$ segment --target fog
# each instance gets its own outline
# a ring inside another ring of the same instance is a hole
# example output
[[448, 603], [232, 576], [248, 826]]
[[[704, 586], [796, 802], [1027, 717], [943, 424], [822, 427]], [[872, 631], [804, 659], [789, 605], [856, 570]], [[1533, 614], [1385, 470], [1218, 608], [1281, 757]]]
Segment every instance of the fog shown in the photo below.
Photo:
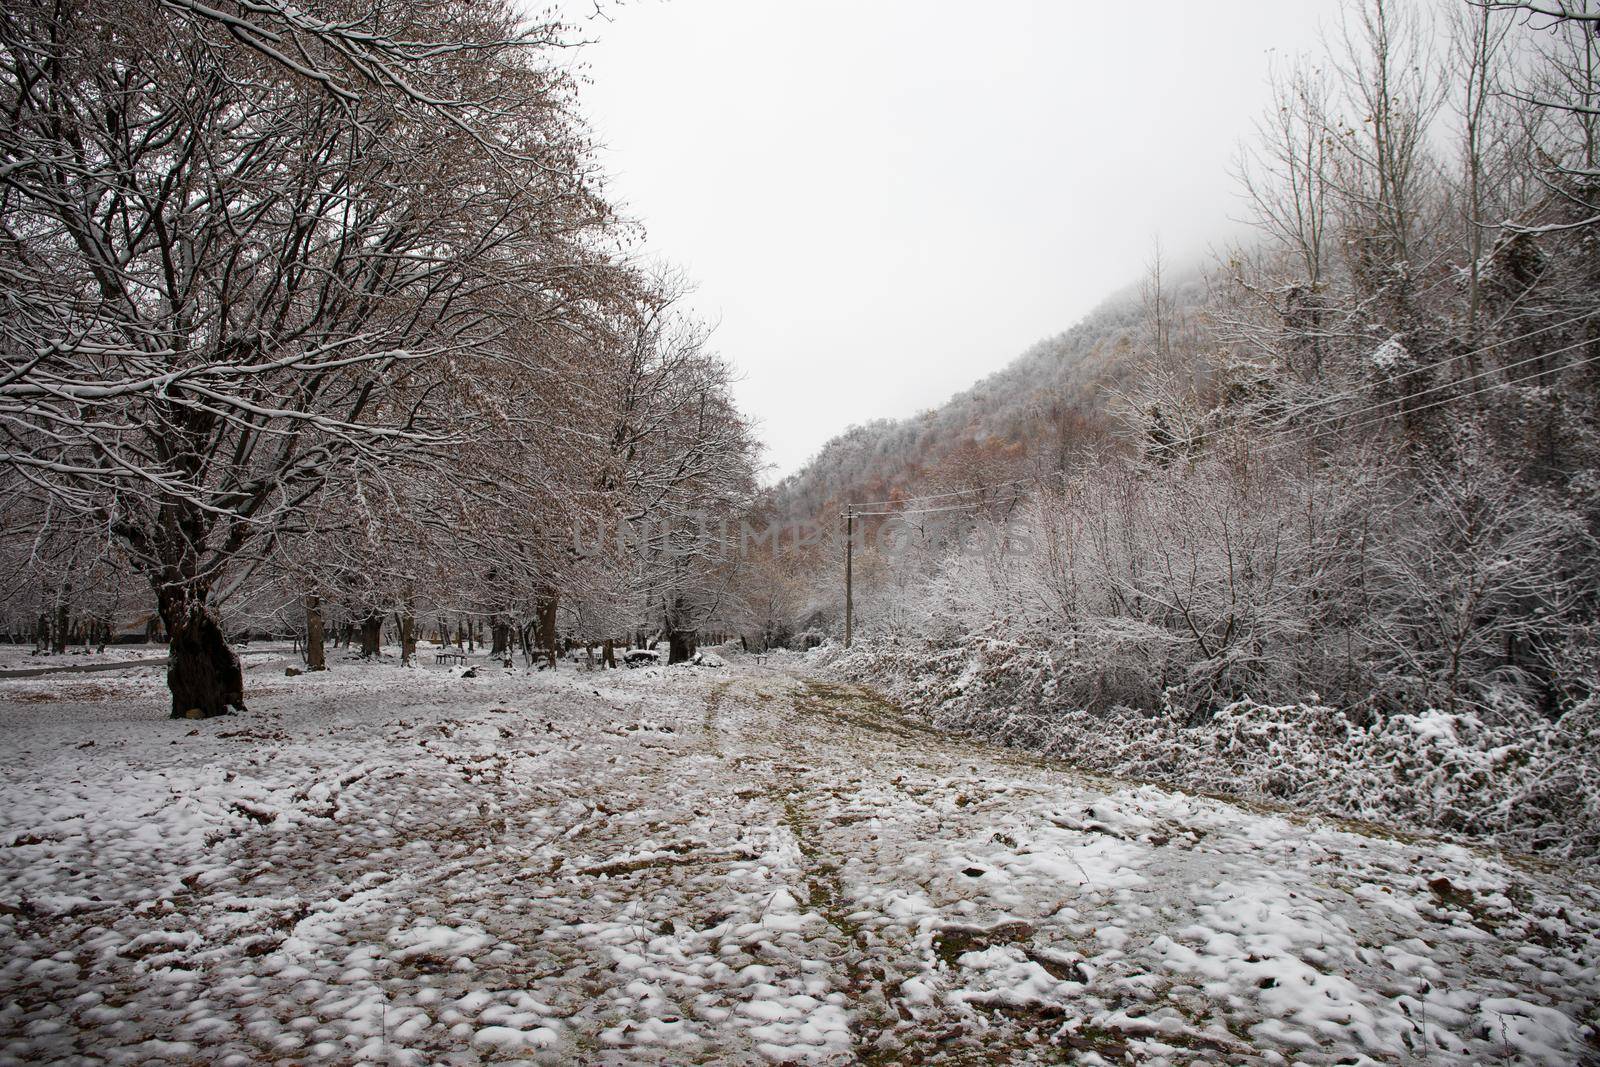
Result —
[[795, 469], [829, 437], [856, 421], [913, 414], [1004, 365], [1034, 341], [1066, 328], [1112, 291], [1139, 279], [1158, 235], [1172, 263], [1194, 262], [1228, 241], [1241, 209], [1230, 173], [1232, 157], [1265, 103], [1268, 64], [1314, 45], [1320, 28], [1339, 17], [1333, 3], [1230, 0], [1202, 5], [1165, 0], [1133, 6], [1068, 3], [776, 3], [745, 0], [678, 0], [607, 8], [605, 17], [579, 19], [592, 42], [579, 60], [591, 80], [584, 97], [616, 199], [648, 225], [648, 251], [685, 270], [698, 286], [693, 307], [717, 326], [716, 347], [740, 368], [740, 405], [760, 422], [772, 478]]

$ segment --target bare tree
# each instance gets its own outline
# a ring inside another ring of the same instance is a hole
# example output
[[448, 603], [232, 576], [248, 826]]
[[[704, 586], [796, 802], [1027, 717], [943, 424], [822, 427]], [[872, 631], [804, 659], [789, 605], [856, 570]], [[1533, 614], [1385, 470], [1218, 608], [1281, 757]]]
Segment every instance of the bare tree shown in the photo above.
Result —
[[1406, 280], [1421, 268], [1419, 239], [1434, 172], [1428, 152], [1428, 130], [1443, 103], [1443, 89], [1422, 11], [1403, 0], [1360, 0], [1352, 4], [1343, 23], [1336, 58], [1348, 112], [1339, 131], [1335, 187], [1346, 218], [1344, 226], [1356, 273], [1368, 286], [1387, 287], [1403, 302], [1409, 286]]
[[497, 4], [393, 5], [378, 2], [323, 24], [292, 5], [150, 5], [107, 0], [68, 7], [25, 1], [0, 16], [0, 91], [9, 119], [0, 137], [0, 232], [11, 298], [0, 316], [5, 362], [0, 374], [0, 430], [6, 466], [34, 489], [89, 515], [116, 536], [153, 588], [173, 646], [169, 673], [174, 715], [212, 715], [243, 702], [241, 670], [220, 629], [215, 605], [301, 509], [311, 506], [335, 468], [381, 473], [438, 464], [444, 447], [469, 435], [461, 404], [440, 403], [473, 375], [519, 372], [518, 322], [560, 316], [597, 258], [588, 247], [613, 221], [591, 182], [582, 134], [569, 117], [570, 78], [544, 61], [508, 9]]
[[1541, 63], [1525, 82], [1506, 91], [1516, 100], [1531, 107], [1541, 120], [1534, 166], [1559, 209], [1558, 217], [1533, 228], [1534, 232], [1588, 228], [1600, 224], [1600, 28], [1600, 7], [1592, 0], [1551, 0], [1547, 2], [1487, 2], [1490, 8], [1522, 12], [1532, 32]]
[[[1468, 277], [1466, 318], [1470, 338], [1475, 341], [1481, 302], [1480, 288], [1486, 235], [1492, 231], [1494, 221], [1487, 217], [1487, 160], [1493, 136], [1494, 105], [1500, 85], [1500, 70], [1511, 27], [1509, 19], [1497, 16], [1493, 7], [1468, 5], [1453, 9], [1452, 34], [1452, 65], [1459, 73], [1458, 113], [1461, 123], [1463, 170], [1462, 211], [1465, 237]], [[1471, 360], [1465, 365], [1468, 373], [1477, 373], [1477, 364]]]
[[1325, 73], [1302, 60], [1288, 69], [1274, 68], [1270, 76], [1272, 100], [1267, 114], [1257, 122], [1255, 142], [1241, 150], [1236, 174], [1258, 225], [1299, 260], [1307, 286], [1313, 293], [1323, 285], [1326, 268], [1333, 139], [1330, 90]]

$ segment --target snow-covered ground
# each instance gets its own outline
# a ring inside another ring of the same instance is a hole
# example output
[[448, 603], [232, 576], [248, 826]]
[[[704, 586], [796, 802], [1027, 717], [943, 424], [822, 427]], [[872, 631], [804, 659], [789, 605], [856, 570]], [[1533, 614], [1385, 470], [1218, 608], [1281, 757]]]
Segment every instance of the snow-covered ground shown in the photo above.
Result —
[[783, 1062], [1142, 1063], [1586, 1062], [1599, 1055], [1600, 894], [1584, 872], [1095, 777], [925, 730], [865, 692], [771, 665], [541, 673], [336, 664], [328, 674], [285, 677], [286, 654], [248, 656], [249, 713], [197, 723], [168, 721], [160, 668], [0, 680], [0, 724], [8, 751], [0, 777], [0, 1060], [137, 1063], [377, 1062], [398, 1064]]
[[73, 645], [62, 653], [38, 652], [29, 644], [0, 643], [0, 670], [59, 668], [95, 664], [133, 662], [145, 659], [162, 660], [168, 654], [165, 645], [140, 643], [120, 645], [108, 645], [103, 652], [96, 646]]
[[[40, 672], [54, 672], [146, 663], [152, 664], [165, 663], [168, 651], [165, 644], [138, 642], [123, 644], [109, 644], [102, 650], [95, 646], [72, 645], [60, 654], [35, 650], [31, 644], [0, 643], [0, 674], [19, 671]], [[282, 641], [268, 641], [239, 646], [236, 650], [246, 665], [264, 659], [279, 660], [291, 652], [291, 643]]]

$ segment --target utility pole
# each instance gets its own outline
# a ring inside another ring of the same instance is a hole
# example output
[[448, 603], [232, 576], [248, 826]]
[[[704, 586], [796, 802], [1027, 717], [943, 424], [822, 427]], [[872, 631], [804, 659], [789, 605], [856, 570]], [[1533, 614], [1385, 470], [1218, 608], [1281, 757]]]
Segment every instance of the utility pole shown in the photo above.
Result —
[[845, 569], [845, 612], [844, 641], [846, 648], [851, 647], [852, 641], [853, 606], [853, 505], [847, 505], [846, 518], [847, 539]]

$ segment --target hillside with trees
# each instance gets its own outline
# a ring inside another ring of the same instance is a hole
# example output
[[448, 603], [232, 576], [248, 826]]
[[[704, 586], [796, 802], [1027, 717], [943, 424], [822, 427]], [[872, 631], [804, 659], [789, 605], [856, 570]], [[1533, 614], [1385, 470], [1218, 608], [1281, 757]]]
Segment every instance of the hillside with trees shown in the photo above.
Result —
[[[1494, 2], [1439, 11], [1377, 0], [1351, 9], [1323, 55], [1273, 70], [1274, 105], [1239, 156], [1239, 183], [1260, 235], [1182, 286], [1158, 260], [1139, 288], [930, 415], [854, 429], [776, 490], [782, 506], [806, 513], [859, 512], [852, 676], [886, 681], [941, 722], [1100, 760], [1108, 769], [1210, 787], [1225, 783], [1354, 814], [1407, 817], [1587, 850], [1594, 806], [1592, 733], [1597, 713], [1600, 498], [1600, 208], [1596, 15]], [[809, 607], [829, 621], [843, 613], [839, 552], [830, 547]], [[1471, 763], [1479, 785], [1445, 796], [1424, 783], [1431, 774], [1456, 777]], [[1451, 739], [1418, 767], [1409, 752], [1434, 733]]]
[[[1139, 293], [1132, 289], [1111, 297], [1072, 328], [1036, 344], [1003, 368], [937, 407], [903, 420], [880, 420], [848, 430], [830, 441], [800, 470], [778, 482], [773, 495], [780, 509], [796, 516], [841, 509], [846, 501], [933, 493], [960, 486], [965, 476], [1000, 481], [1021, 472], [1051, 444], [1057, 461], [1065, 465], [1078, 449], [1104, 436], [1109, 429], [1108, 408], [1116, 388], [1132, 372], [1144, 323]], [[1192, 302], [1197, 296], [1198, 283], [1185, 287], [1181, 295]]]

